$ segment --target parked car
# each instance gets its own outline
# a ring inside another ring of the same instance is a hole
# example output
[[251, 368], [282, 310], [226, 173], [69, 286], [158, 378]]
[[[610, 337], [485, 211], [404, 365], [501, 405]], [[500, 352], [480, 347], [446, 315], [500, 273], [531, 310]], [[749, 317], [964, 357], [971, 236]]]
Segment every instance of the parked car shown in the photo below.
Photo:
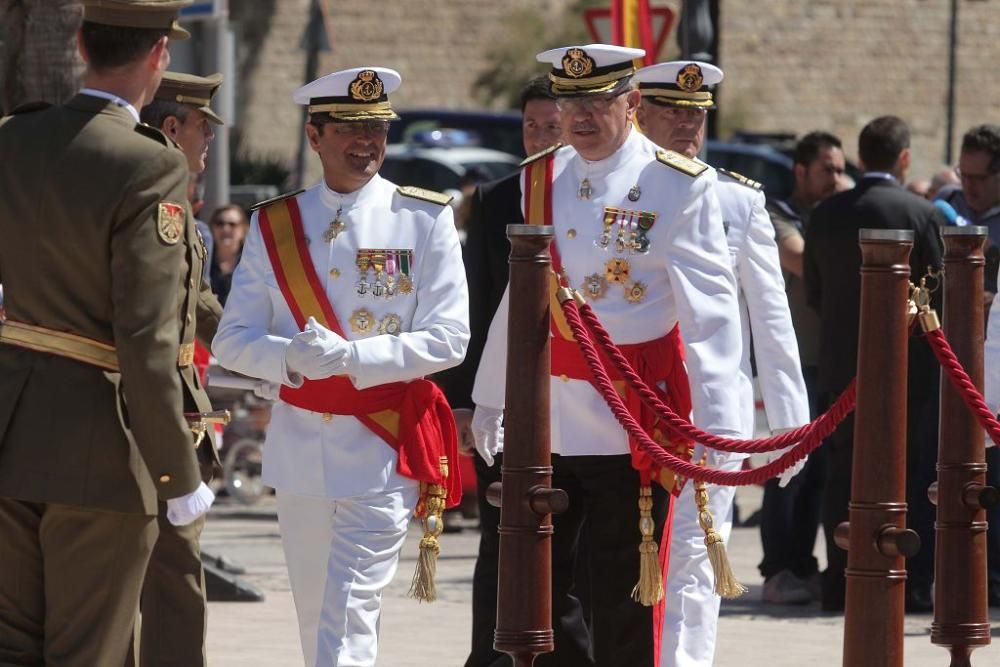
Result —
[[485, 148], [489, 148], [524, 157], [524, 152], [521, 131], [521, 114], [515, 111], [497, 112], [424, 109], [398, 112], [400, 120], [391, 123], [388, 138], [389, 143], [408, 143], [413, 141], [415, 135], [433, 130], [446, 129], [464, 130], [472, 136], [475, 144]]
[[401, 144], [391, 144], [387, 147], [385, 160], [380, 171], [383, 177], [399, 185], [415, 186], [440, 192], [461, 190], [462, 179], [468, 175], [474, 177], [474, 181], [488, 181], [498, 179], [516, 171], [522, 158], [516, 155], [487, 148], [472, 146]]

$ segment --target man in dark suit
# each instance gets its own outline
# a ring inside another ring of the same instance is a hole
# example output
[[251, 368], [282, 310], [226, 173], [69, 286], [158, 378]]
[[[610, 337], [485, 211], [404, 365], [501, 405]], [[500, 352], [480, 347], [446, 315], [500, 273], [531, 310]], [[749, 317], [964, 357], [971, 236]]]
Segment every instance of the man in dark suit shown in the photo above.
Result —
[[[859, 158], [867, 172], [855, 188], [830, 197], [815, 208], [806, 231], [804, 272], [807, 300], [820, 314], [819, 388], [831, 399], [844, 390], [856, 373], [859, 323], [861, 254], [858, 242], [859, 229], [905, 229], [914, 231], [914, 245], [910, 256], [911, 280], [916, 284], [929, 268], [941, 268], [943, 247], [938, 228], [946, 223], [937, 207], [905, 190], [900, 184], [905, 182], [911, 158], [909, 129], [901, 119], [885, 115], [868, 123], [859, 136]], [[925, 492], [935, 478], [939, 367], [923, 337], [910, 338], [908, 403], [907, 466], [908, 525], [921, 534], [921, 553], [908, 561], [907, 610], [926, 611], [931, 608], [930, 589], [933, 574], [934, 512]], [[828, 476], [823, 512], [828, 564], [822, 583], [822, 607], [828, 611], [844, 609], [846, 553], [833, 542], [835, 526], [847, 519], [851, 482], [853, 419], [849, 418], [837, 428], [827, 444]]]
[[166, 501], [168, 519], [175, 525], [191, 524], [207, 511], [213, 496], [200, 477], [192, 433], [184, 417], [193, 377], [190, 361], [191, 315], [197, 296], [196, 236], [185, 198], [189, 174], [183, 154], [158, 131], [140, 124], [137, 109], [152, 97], [169, 62], [168, 40], [188, 36], [176, 23], [178, 11], [188, 0], [85, 0], [79, 43], [88, 65], [83, 91], [63, 106], [29, 105], [0, 123], [0, 276], [5, 288], [7, 320], [0, 325], [0, 582], [0, 664], [123, 665], [132, 632], [144, 573], [157, 533], [158, 501]]
[[[438, 376], [453, 409], [465, 451], [473, 456], [476, 470], [481, 539], [473, 581], [473, 615], [472, 648], [465, 667], [483, 667], [509, 664], [509, 657], [493, 650], [493, 635], [496, 619], [496, 602], [499, 510], [486, 502], [486, 489], [492, 482], [500, 480], [501, 454], [488, 461], [473, 451], [473, 439], [469, 430], [472, 414], [472, 388], [490, 324], [508, 283], [510, 243], [506, 235], [507, 224], [522, 224], [520, 170], [506, 177], [480, 186], [474, 193], [463, 254], [469, 288], [471, 337], [465, 360], [461, 365]], [[561, 134], [559, 112], [545, 76], [530, 80], [521, 93], [522, 137], [526, 154], [532, 155], [560, 142]]]

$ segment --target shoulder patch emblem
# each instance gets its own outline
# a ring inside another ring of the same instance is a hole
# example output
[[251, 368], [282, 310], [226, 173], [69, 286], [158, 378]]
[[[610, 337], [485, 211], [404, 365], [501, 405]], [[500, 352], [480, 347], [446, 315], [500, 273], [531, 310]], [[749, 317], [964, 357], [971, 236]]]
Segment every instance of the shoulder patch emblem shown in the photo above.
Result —
[[524, 159], [519, 166], [523, 167], [533, 162], [557, 151], [564, 146], [562, 143], [558, 143], [543, 150]]
[[454, 197], [434, 191], [411, 186], [401, 186], [396, 189], [402, 195], [408, 197], [417, 199], [444, 206], [448, 205]]
[[157, 218], [157, 232], [161, 240], [168, 245], [174, 245], [178, 243], [183, 235], [186, 212], [183, 205], [167, 202], [161, 202], [158, 207]]
[[689, 158], [677, 152], [666, 150], [661, 150], [656, 153], [657, 160], [663, 164], [692, 177], [697, 177], [708, 169], [708, 165]]
[[278, 202], [298, 195], [305, 191], [305, 189], [301, 189], [294, 191], [278, 195], [278, 196], [267, 199], [252, 205], [249, 210], [252, 212]]
[[755, 190], [762, 190], [763, 186], [760, 182], [754, 180], [735, 172], [722, 168], [718, 168], [717, 171], [725, 175], [739, 183]]
[[135, 131], [147, 137], [155, 140], [159, 143], [167, 147], [171, 146], [171, 141], [159, 130], [153, 127], [143, 123], [137, 123], [135, 126]]
[[46, 109], [53, 105], [43, 100], [39, 100], [37, 101], [32, 101], [20, 104], [13, 109], [10, 113], [11, 115], [15, 115], [33, 112]]

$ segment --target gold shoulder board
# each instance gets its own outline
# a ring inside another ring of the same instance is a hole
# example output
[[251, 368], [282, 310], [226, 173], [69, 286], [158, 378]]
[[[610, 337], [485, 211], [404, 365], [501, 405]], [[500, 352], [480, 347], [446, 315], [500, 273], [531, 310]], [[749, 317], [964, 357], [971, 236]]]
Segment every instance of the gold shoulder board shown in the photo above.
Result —
[[33, 112], [46, 109], [53, 105], [43, 100], [39, 100], [37, 101], [32, 101], [20, 104], [13, 109], [10, 113], [11, 115], [15, 115]]
[[708, 169], [708, 165], [689, 158], [679, 153], [668, 150], [661, 150], [656, 153], [657, 160], [662, 163], [676, 170], [693, 177], [697, 177]]
[[562, 143], [558, 143], [526, 158], [518, 166], [523, 167], [539, 159], [557, 151], [564, 146]]
[[741, 174], [722, 168], [718, 168], [717, 171], [727, 176], [737, 182], [743, 185], [758, 191], [762, 189], [763, 187], [762, 183], [749, 178]]
[[401, 186], [396, 189], [401, 195], [425, 201], [443, 206], [448, 205], [454, 197], [445, 194], [413, 186]]
[[267, 199], [252, 205], [249, 210], [252, 212], [272, 204], [297, 195], [305, 191], [305, 189], [300, 189], [292, 192], [285, 193], [269, 199]]
[[135, 127], [135, 131], [168, 147], [172, 145], [175, 146], [177, 145], [158, 129], [143, 123], [137, 123]]

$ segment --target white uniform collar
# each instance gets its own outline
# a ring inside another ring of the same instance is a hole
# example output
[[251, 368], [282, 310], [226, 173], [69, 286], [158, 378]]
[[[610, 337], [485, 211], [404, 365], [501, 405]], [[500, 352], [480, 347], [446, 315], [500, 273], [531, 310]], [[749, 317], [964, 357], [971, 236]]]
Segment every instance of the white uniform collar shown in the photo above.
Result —
[[580, 178], [601, 179], [628, 162], [634, 155], [641, 145], [642, 141], [641, 137], [635, 129], [630, 127], [628, 136], [625, 141], [616, 151], [606, 158], [596, 161], [589, 161], [585, 159], [578, 153], [574, 156], [574, 170]]
[[332, 210], [353, 208], [376, 194], [383, 180], [377, 173], [366, 184], [357, 190], [345, 194], [334, 191], [326, 184], [325, 179], [321, 181], [319, 189], [321, 202]]
[[137, 123], [141, 122], [138, 110], [128, 101], [112, 93], [92, 88], [85, 87], [78, 91], [82, 94], [88, 95], [108, 100], [125, 109], [132, 115]]

